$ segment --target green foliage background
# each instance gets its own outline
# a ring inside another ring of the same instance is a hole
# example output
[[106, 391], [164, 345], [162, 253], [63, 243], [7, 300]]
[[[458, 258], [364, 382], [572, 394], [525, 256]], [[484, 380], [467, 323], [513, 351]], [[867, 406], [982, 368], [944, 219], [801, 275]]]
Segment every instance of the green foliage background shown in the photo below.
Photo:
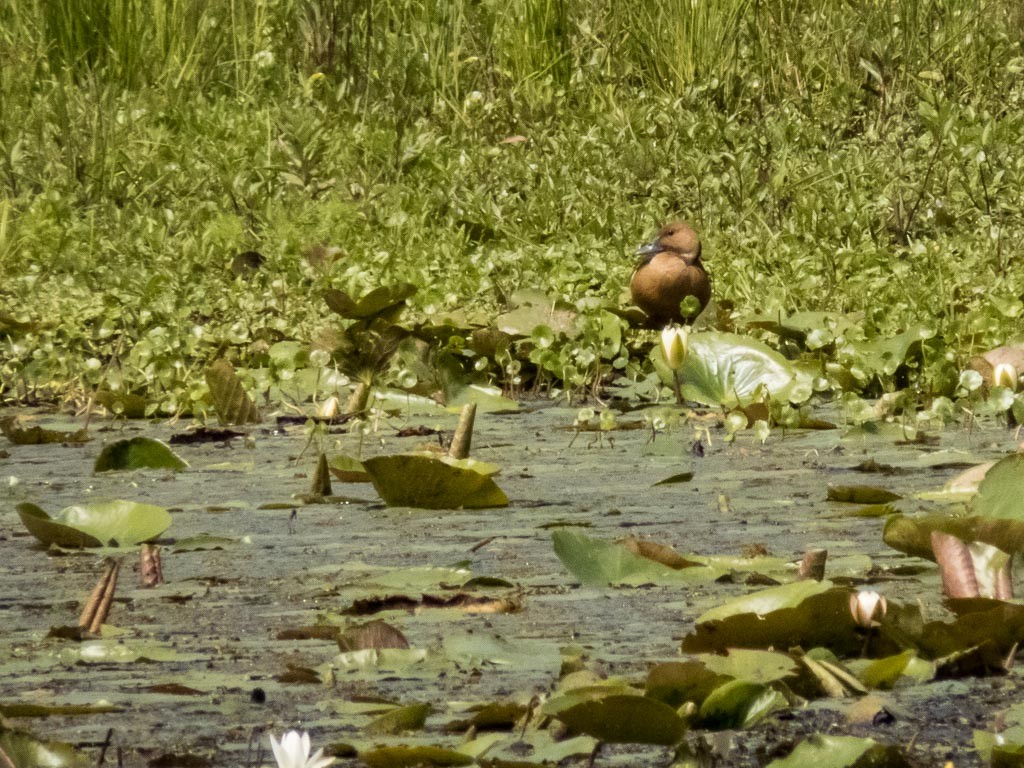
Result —
[[[516, 289], [535, 286], [588, 312], [587, 297], [617, 298], [630, 275], [633, 249], [661, 220], [680, 215], [700, 226], [717, 296], [744, 314], [819, 310], [861, 314], [864, 336], [890, 335], [923, 323], [957, 356], [1015, 337], [1024, 291], [1020, 249], [1024, 236], [1024, 6], [1014, 0], [451, 0], [35, 0], [0, 0], [0, 390], [7, 398], [108, 386], [148, 392], [171, 412], [202, 395], [202, 365], [228, 349], [241, 363], [257, 362], [268, 341], [313, 338], [328, 316], [321, 291], [330, 285], [358, 296], [379, 285], [404, 280], [419, 285], [410, 316], [426, 322], [457, 310], [495, 315]], [[236, 279], [228, 268], [235, 253], [250, 249], [266, 255], [268, 267], [249, 280]], [[305, 255], [317, 244], [341, 249], [332, 264], [310, 264]]]

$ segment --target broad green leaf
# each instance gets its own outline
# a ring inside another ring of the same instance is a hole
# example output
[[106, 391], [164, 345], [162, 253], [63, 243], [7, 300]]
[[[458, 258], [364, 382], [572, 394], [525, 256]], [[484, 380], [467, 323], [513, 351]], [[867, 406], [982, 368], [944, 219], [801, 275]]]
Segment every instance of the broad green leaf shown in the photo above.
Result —
[[70, 744], [58, 742], [46, 742], [38, 739], [26, 732], [7, 728], [0, 723], [0, 749], [10, 765], [20, 768], [86, 768], [95, 764], [95, 760], [87, 755], [76, 750]]
[[753, 649], [733, 648], [726, 655], [712, 654], [703, 654], [697, 657], [711, 672], [743, 681], [759, 683], [769, 683], [794, 675], [798, 672], [798, 665], [789, 655], [777, 652]]
[[858, 676], [863, 683], [870, 688], [885, 689], [892, 688], [905, 673], [909, 664], [916, 658], [916, 653], [912, 650], [907, 650], [899, 654], [876, 660], [866, 667]]
[[36, 505], [29, 503], [18, 504], [17, 510], [24, 525], [44, 545], [56, 544], [64, 547], [131, 546], [154, 539], [163, 533], [171, 525], [171, 516], [164, 508], [120, 500], [115, 501], [73, 506], [64, 509], [52, 517]]
[[689, 335], [689, 352], [680, 372], [682, 395], [688, 399], [710, 405], [723, 405], [731, 408], [748, 404], [764, 390], [775, 399], [802, 402], [810, 397], [812, 390], [808, 378], [780, 354], [757, 340], [726, 333], [709, 332]]
[[833, 588], [830, 581], [801, 580], [787, 584], [758, 591], [732, 600], [706, 612], [697, 619], [698, 624], [723, 619], [740, 614], [748, 613], [762, 616], [781, 609], [798, 607], [803, 601], [812, 596], [823, 594]]
[[672, 708], [656, 700], [640, 696], [612, 695], [598, 700], [585, 702], [560, 712], [555, 716], [575, 732], [587, 734], [605, 743], [632, 743], [666, 745], [674, 745], [682, 739], [686, 730], [685, 723]]
[[725, 683], [712, 691], [701, 704], [699, 712], [699, 722], [702, 727], [718, 730], [750, 727], [771, 712], [786, 706], [786, 701], [782, 695], [767, 685], [741, 680], [733, 680]]
[[[787, 757], [775, 760], [768, 764], [767, 768], [854, 768], [861, 766], [875, 768], [903, 768], [909, 764], [901, 752], [895, 748], [881, 745], [871, 739], [846, 736], [829, 736], [817, 734], [800, 743]], [[861, 762], [861, 758], [870, 759], [870, 762]]]
[[720, 574], [721, 570], [700, 566], [676, 569], [634, 553], [626, 545], [588, 537], [576, 531], [560, 529], [551, 533], [556, 554], [565, 566], [582, 584], [597, 586], [624, 584], [637, 585], [644, 584], [693, 583], [712, 580]]
[[391, 735], [409, 731], [415, 731], [420, 730], [424, 727], [426, 720], [432, 709], [430, 703], [419, 703], [401, 707], [379, 716], [365, 726], [365, 732], [375, 735]]
[[980, 517], [1006, 519], [1024, 522], [1024, 455], [1019, 453], [1007, 457], [997, 462], [988, 469], [978, 487], [978, 492], [973, 501], [972, 512]]
[[863, 637], [858, 633], [849, 609], [849, 590], [831, 588], [828, 582], [801, 582], [775, 587], [735, 600], [700, 617], [693, 631], [683, 639], [682, 648], [684, 652], [721, 652], [733, 648], [812, 648], [820, 646], [830, 648], [840, 657], [858, 653], [863, 645]]
[[132, 470], [146, 468], [180, 471], [188, 468], [189, 464], [175, 454], [166, 444], [158, 440], [140, 436], [129, 439], [117, 441], [104, 447], [95, 461], [94, 472], [101, 472], [119, 470]]
[[359, 753], [360, 761], [370, 768], [427, 768], [447, 766], [464, 766], [474, 764], [474, 759], [466, 754], [433, 746], [420, 746], [414, 747], [397, 746], [393, 747], [383, 747]]
[[498, 466], [470, 459], [459, 460], [430, 453], [410, 453], [375, 457], [365, 461], [364, 465], [378, 493], [389, 506], [403, 506], [428, 509], [485, 508], [508, 506], [508, 498], [490, 477], [498, 471]]

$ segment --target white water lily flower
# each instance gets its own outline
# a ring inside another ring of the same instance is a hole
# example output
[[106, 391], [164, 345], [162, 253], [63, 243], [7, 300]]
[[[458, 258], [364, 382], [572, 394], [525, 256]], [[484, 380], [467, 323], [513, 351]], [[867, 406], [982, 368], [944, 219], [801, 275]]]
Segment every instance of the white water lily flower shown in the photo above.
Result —
[[879, 625], [878, 621], [886, 615], [887, 605], [885, 598], [877, 592], [869, 590], [864, 590], [850, 594], [850, 609], [852, 617], [857, 625], [866, 629]]
[[323, 756], [323, 749], [319, 749], [310, 757], [311, 742], [308, 733], [292, 730], [283, 735], [279, 743], [272, 733], [270, 737], [272, 749], [279, 768], [324, 768], [332, 764], [336, 758]]
[[677, 326], [668, 326], [662, 332], [662, 345], [667, 363], [673, 370], [681, 367], [686, 358], [688, 350], [688, 337], [685, 328]]

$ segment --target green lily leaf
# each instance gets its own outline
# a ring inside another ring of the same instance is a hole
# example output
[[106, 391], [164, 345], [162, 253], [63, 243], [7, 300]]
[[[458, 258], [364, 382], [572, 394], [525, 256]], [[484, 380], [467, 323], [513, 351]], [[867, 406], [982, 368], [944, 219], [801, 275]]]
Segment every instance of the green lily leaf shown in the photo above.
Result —
[[698, 658], [708, 670], [716, 674], [748, 682], [761, 683], [769, 683], [797, 674], [799, 665], [787, 654], [771, 651], [753, 649], [733, 648], [726, 655], [712, 654], [702, 654]]
[[420, 703], [397, 708], [376, 718], [365, 727], [364, 732], [375, 735], [393, 735], [408, 731], [416, 731], [422, 729], [433, 707], [428, 703]]
[[613, 695], [601, 699], [582, 703], [560, 712], [555, 716], [575, 732], [587, 734], [605, 743], [637, 743], [641, 744], [674, 745], [682, 739], [686, 730], [685, 723], [672, 708], [663, 703], [643, 696]]
[[167, 530], [171, 523], [171, 515], [161, 507], [120, 500], [73, 506], [66, 508], [52, 517], [35, 504], [23, 503], [16, 507], [24, 526], [43, 544], [75, 548], [105, 546], [131, 546], [154, 539]]
[[852, 353], [856, 366], [869, 375], [877, 375], [891, 376], [906, 362], [911, 352], [920, 349], [922, 342], [933, 337], [936, 332], [923, 326], [913, 326], [903, 333], [891, 338], [878, 338], [862, 342], [852, 342], [843, 352]]
[[94, 764], [94, 760], [76, 750], [70, 744], [57, 742], [45, 742], [24, 731], [6, 728], [0, 724], [0, 749], [10, 763], [15, 766], [37, 766], [41, 768], [85, 768]]
[[902, 768], [910, 764], [897, 748], [879, 744], [872, 739], [843, 736], [815, 735], [800, 743], [787, 757], [772, 761], [767, 768], [866, 768]]
[[705, 728], [719, 730], [750, 727], [771, 712], [786, 707], [786, 700], [779, 692], [766, 685], [742, 680], [731, 680], [712, 691], [702, 703], [699, 712], [699, 724]]
[[694, 583], [712, 580], [722, 573], [721, 569], [699, 566], [677, 569], [637, 554], [624, 544], [591, 538], [572, 530], [561, 529], [553, 531], [552, 538], [556, 554], [565, 566], [582, 584], [595, 586], [685, 583]]
[[833, 587], [830, 581], [803, 580], [762, 590], [737, 598], [706, 612], [697, 619], [698, 624], [719, 620], [742, 614], [753, 614], [762, 616], [781, 609], [798, 607], [808, 598], [828, 592]]
[[144, 468], [161, 469], [169, 469], [173, 471], [182, 471], [190, 466], [161, 441], [141, 436], [125, 440], [120, 440], [106, 446], [97, 457], [94, 466], [94, 472], [101, 472], [119, 470], [132, 470]]
[[728, 333], [708, 332], [689, 335], [689, 353], [680, 372], [682, 395], [688, 399], [710, 405], [723, 405], [730, 408], [748, 404], [765, 389], [775, 399], [802, 402], [808, 399], [812, 393], [809, 377], [802, 373], [780, 354], [759, 341]]
[[422, 766], [431, 767], [472, 765], [475, 761], [472, 757], [466, 754], [433, 746], [420, 746], [416, 747], [396, 746], [394, 747], [383, 747], [358, 753], [361, 762], [370, 768], [414, 768]]
[[361, 483], [370, 482], [370, 477], [364, 467], [362, 462], [355, 458], [344, 454], [339, 454], [330, 459], [328, 464], [331, 474], [337, 479], [343, 482], [354, 483]]
[[508, 498], [490, 477], [500, 469], [495, 465], [468, 459], [460, 460], [425, 452], [374, 457], [365, 461], [364, 466], [380, 496], [390, 506], [403, 506], [428, 509], [485, 508], [508, 506]]
[[978, 492], [974, 499], [972, 510], [975, 514], [981, 517], [1013, 520], [1024, 522], [1024, 506], [1020, 503], [1024, 495], [1024, 454], [1014, 454], [999, 461], [988, 469], [978, 487]]
[[849, 590], [833, 588], [829, 582], [800, 581], [764, 590], [739, 598], [706, 613], [699, 618], [693, 631], [683, 639], [682, 648], [685, 652], [721, 652], [735, 647], [756, 648], [828, 647], [841, 657], [859, 652], [863, 642], [849, 611]]

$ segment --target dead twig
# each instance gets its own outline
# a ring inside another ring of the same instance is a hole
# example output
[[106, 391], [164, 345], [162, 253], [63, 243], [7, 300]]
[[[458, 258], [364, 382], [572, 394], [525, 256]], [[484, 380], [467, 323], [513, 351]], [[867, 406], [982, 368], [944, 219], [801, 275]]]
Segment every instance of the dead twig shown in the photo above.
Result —
[[94, 634], [98, 634], [109, 613], [116, 588], [121, 563], [121, 559], [106, 558], [104, 572], [90, 596], [80, 616], [79, 626]]

